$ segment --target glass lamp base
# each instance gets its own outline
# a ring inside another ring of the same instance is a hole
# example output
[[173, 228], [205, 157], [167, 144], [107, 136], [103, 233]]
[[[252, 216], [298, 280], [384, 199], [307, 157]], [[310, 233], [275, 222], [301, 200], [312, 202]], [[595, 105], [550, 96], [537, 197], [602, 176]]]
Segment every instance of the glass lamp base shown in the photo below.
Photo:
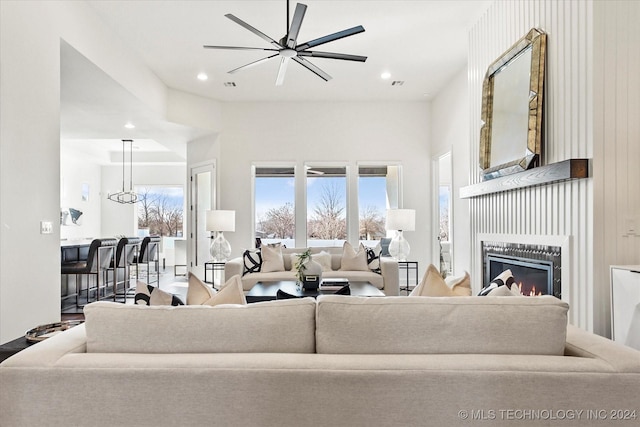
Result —
[[230, 257], [231, 253], [231, 248], [229, 242], [225, 238], [222, 232], [218, 232], [218, 234], [212, 241], [210, 248], [210, 253], [214, 261], [219, 262], [226, 261]]
[[403, 238], [403, 233], [400, 229], [392, 240], [389, 245], [389, 252], [392, 257], [399, 261], [407, 261], [407, 258], [410, 252], [410, 246], [407, 240]]

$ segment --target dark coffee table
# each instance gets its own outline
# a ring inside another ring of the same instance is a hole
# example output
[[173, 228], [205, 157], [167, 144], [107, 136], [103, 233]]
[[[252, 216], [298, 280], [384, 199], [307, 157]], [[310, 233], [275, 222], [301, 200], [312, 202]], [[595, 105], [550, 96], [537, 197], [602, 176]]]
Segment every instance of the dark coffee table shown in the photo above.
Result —
[[[271, 282], [257, 282], [254, 286], [246, 295], [246, 299], [248, 303], [275, 300], [277, 295], [277, 291], [281, 290], [289, 294], [301, 297], [316, 297], [319, 295], [329, 295], [334, 294], [337, 290], [306, 290], [297, 287], [295, 281], [275, 281]], [[352, 296], [360, 296], [375, 297], [386, 296], [383, 292], [367, 281], [359, 281], [357, 282], [349, 282], [350, 291]]]

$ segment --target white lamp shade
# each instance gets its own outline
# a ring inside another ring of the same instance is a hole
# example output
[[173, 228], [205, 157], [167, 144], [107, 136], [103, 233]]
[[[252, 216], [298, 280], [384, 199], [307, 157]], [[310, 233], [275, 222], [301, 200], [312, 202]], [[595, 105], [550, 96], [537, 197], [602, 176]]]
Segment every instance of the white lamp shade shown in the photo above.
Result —
[[211, 210], [206, 212], [206, 231], [224, 231], [235, 232], [235, 211], [231, 210]]
[[415, 231], [415, 210], [411, 209], [391, 209], [387, 210], [386, 225], [386, 230], [392, 230]]

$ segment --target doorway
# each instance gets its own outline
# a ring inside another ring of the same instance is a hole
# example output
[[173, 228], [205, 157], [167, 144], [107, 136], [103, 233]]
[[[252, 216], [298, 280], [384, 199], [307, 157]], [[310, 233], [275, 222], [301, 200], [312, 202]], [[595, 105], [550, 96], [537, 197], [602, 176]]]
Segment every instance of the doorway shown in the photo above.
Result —
[[452, 207], [452, 159], [451, 152], [447, 152], [434, 159], [434, 186], [433, 190], [434, 198], [433, 202], [434, 210], [434, 223], [433, 228], [436, 232], [434, 238], [434, 249], [433, 253], [435, 254], [434, 265], [439, 266], [440, 273], [445, 277], [452, 274], [453, 270], [453, 233], [452, 220], [453, 216]]
[[210, 232], [206, 230], [206, 212], [215, 208], [216, 205], [215, 200], [215, 165], [211, 163], [191, 168], [190, 180], [191, 186], [191, 230], [190, 234], [191, 242], [190, 248], [191, 258], [189, 265], [189, 269], [199, 277], [204, 277], [204, 263], [211, 258], [209, 249], [210, 243]]

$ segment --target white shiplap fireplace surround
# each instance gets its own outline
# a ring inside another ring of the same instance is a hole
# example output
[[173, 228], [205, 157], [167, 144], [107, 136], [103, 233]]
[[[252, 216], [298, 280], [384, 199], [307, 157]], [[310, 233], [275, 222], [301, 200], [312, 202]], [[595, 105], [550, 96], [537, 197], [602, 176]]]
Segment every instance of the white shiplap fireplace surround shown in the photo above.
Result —
[[636, 119], [640, 111], [636, 96], [640, 82], [640, 52], [637, 48], [640, 37], [640, 3], [623, 1], [590, 1], [520, 0], [507, 2], [495, 1], [469, 32], [468, 79], [469, 121], [469, 181], [462, 186], [481, 182], [478, 165], [482, 85], [485, 72], [490, 64], [532, 28], [541, 28], [547, 35], [547, 43], [542, 166], [577, 158], [591, 159], [589, 178], [536, 186], [474, 197], [469, 200], [470, 261], [474, 290], [480, 289], [482, 276], [481, 241], [545, 242], [558, 241], [568, 247], [568, 254], [562, 254], [562, 299], [570, 304], [569, 323], [604, 336], [610, 336], [609, 266], [615, 264], [634, 264], [640, 259], [640, 236], [627, 236], [622, 228], [625, 216], [633, 216], [640, 212], [640, 193], [636, 190], [640, 178], [638, 133], [640, 128]]

